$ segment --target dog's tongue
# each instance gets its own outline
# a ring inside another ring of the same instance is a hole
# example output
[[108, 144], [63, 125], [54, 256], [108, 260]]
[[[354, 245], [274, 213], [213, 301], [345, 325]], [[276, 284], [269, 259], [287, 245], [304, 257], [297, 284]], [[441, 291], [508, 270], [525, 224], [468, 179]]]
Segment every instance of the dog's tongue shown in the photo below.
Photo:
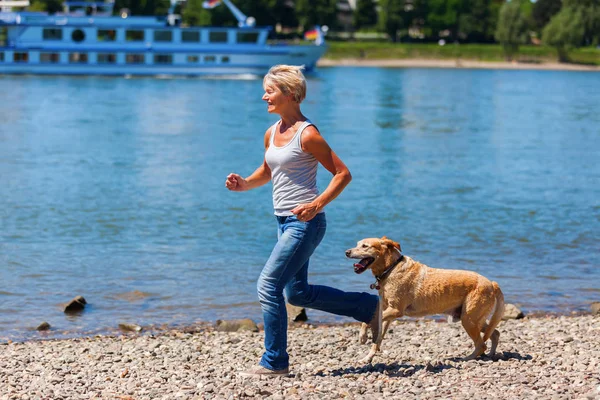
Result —
[[368, 263], [368, 259], [363, 259], [353, 265], [355, 266], [353, 267], [366, 267], [366, 266]]

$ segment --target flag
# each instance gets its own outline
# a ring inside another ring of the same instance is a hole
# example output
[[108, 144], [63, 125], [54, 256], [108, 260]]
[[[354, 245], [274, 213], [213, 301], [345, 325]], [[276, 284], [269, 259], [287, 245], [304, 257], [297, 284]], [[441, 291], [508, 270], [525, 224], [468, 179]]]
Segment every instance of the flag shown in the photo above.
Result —
[[216, 7], [217, 6], [221, 3], [221, 0], [207, 0], [203, 2], [203, 8], [207, 9], [211, 9]]
[[317, 29], [313, 29], [304, 33], [304, 39], [307, 40], [315, 40], [319, 37], [319, 33]]

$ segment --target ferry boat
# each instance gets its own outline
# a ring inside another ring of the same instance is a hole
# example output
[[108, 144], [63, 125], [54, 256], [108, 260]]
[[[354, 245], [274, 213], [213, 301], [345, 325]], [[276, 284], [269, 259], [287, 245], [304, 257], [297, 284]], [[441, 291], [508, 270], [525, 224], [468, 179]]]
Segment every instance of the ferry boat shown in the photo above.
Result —
[[[304, 65], [307, 71], [314, 69], [318, 60], [325, 53], [326, 47], [321, 28], [311, 31], [312, 36], [316, 33], [314, 44], [272, 44], [267, 42], [271, 27], [256, 27], [252, 17], [247, 17], [228, 0], [208, 0], [209, 8], [222, 1], [232, 12], [238, 20], [238, 27], [181, 27], [179, 17], [173, 14], [176, 0], [172, 0], [168, 16], [160, 17], [130, 16], [126, 14], [113, 16], [114, 3], [104, 2], [69, 1], [64, 4], [64, 13], [51, 15], [40, 12], [12, 12], [0, 11], [0, 74], [127, 75], [182, 75], [186, 76], [234, 74], [264, 74], [272, 65], [281, 64]], [[8, 7], [22, 5], [23, 0], [0, 0], [0, 7], [4, 10]]]

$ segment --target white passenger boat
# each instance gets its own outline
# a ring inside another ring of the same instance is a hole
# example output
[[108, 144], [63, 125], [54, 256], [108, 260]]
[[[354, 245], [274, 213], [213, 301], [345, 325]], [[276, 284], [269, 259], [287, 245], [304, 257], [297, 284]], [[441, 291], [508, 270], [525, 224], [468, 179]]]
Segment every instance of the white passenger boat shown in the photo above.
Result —
[[[238, 27], [180, 27], [178, 16], [173, 15], [174, 4], [173, 0], [168, 16], [162, 17], [113, 16], [113, 3], [73, 1], [66, 2], [64, 12], [52, 15], [39, 12], [14, 12], [0, 11], [0, 74], [131, 75], [179, 75], [264, 74], [270, 66], [277, 64], [305, 65], [308, 71], [312, 70], [326, 49], [321, 30], [317, 28], [315, 44], [272, 44], [267, 41], [271, 28], [254, 26], [253, 17], [247, 17], [228, 0], [221, 0], [238, 19]], [[23, 0], [0, 0], [0, 8], [23, 6]]]

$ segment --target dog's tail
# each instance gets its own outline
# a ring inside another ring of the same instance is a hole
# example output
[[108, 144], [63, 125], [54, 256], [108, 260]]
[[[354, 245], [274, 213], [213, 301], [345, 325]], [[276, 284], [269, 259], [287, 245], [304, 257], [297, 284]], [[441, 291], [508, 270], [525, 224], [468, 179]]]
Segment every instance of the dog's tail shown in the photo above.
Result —
[[491, 336], [495, 329], [502, 319], [504, 312], [504, 297], [502, 292], [499, 286], [496, 282], [492, 282], [493, 287], [496, 300], [495, 309], [491, 317], [488, 325], [484, 333], [483, 341], [486, 342]]

